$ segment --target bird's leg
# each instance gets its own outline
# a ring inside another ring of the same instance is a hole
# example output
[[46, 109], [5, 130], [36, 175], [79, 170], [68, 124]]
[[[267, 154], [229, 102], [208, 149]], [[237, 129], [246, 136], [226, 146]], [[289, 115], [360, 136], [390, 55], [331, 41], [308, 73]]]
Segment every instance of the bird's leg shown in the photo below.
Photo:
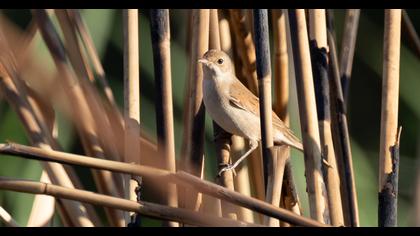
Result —
[[224, 171], [233, 170], [253, 151], [258, 147], [258, 142], [254, 140], [250, 140], [250, 149], [237, 160], [233, 165], [229, 165], [220, 170], [218, 175], [221, 176], [221, 175]]

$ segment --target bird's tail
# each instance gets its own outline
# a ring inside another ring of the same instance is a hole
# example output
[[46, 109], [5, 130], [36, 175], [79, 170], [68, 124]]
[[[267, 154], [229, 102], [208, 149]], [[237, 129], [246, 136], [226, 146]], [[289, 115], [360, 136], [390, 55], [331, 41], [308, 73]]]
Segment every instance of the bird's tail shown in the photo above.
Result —
[[287, 145], [292, 147], [298, 150], [303, 152], [303, 145], [301, 141], [291, 132], [287, 132], [286, 137], [279, 142], [274, 142], [275, 145]]

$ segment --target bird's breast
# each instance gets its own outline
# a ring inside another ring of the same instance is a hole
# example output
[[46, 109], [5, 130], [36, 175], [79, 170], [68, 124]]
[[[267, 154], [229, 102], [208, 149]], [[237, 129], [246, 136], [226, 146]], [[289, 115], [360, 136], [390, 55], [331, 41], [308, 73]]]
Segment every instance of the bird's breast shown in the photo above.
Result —
[[226, 90], [222, 89], [218, 83], [212, 80], [206, 80], [206, 78], [203, 82], [203, 99], [205, 106], [207, 112], [214, 121], [225, 130], [230, 133], [254, 140], [260, 140], [260, 126], [258, 117], [250, 113], [232, 106], [230, 105], [229, 100], [229, 96]]

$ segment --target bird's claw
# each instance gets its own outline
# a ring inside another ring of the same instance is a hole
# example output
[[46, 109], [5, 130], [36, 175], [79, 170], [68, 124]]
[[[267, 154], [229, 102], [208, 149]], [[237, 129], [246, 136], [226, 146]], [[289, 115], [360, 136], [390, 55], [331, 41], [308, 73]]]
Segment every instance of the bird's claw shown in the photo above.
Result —
[[226, 171], [232, 171], [234, 176], [236, 176], [236, 174], [235, 167], [232, 165], [228, 164], [224, 164], [225, 168], [224, 166], [220, 171], [219, 170], [218, 177], [221, 177], [221, 174]]

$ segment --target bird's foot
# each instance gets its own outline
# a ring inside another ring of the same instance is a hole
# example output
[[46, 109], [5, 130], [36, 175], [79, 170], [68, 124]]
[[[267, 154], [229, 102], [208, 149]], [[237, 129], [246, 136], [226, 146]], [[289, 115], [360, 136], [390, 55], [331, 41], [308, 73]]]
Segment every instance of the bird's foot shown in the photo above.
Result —
[[221, 174], [226, 171], [232, 171], [234, 176], [236, 176], [235, 166], [234, 165], [226, 164], [222, 164], [219, 166], [226, 166], [224, 167], [219, 171], [218, 176], [219, 177], [221, 177]]

